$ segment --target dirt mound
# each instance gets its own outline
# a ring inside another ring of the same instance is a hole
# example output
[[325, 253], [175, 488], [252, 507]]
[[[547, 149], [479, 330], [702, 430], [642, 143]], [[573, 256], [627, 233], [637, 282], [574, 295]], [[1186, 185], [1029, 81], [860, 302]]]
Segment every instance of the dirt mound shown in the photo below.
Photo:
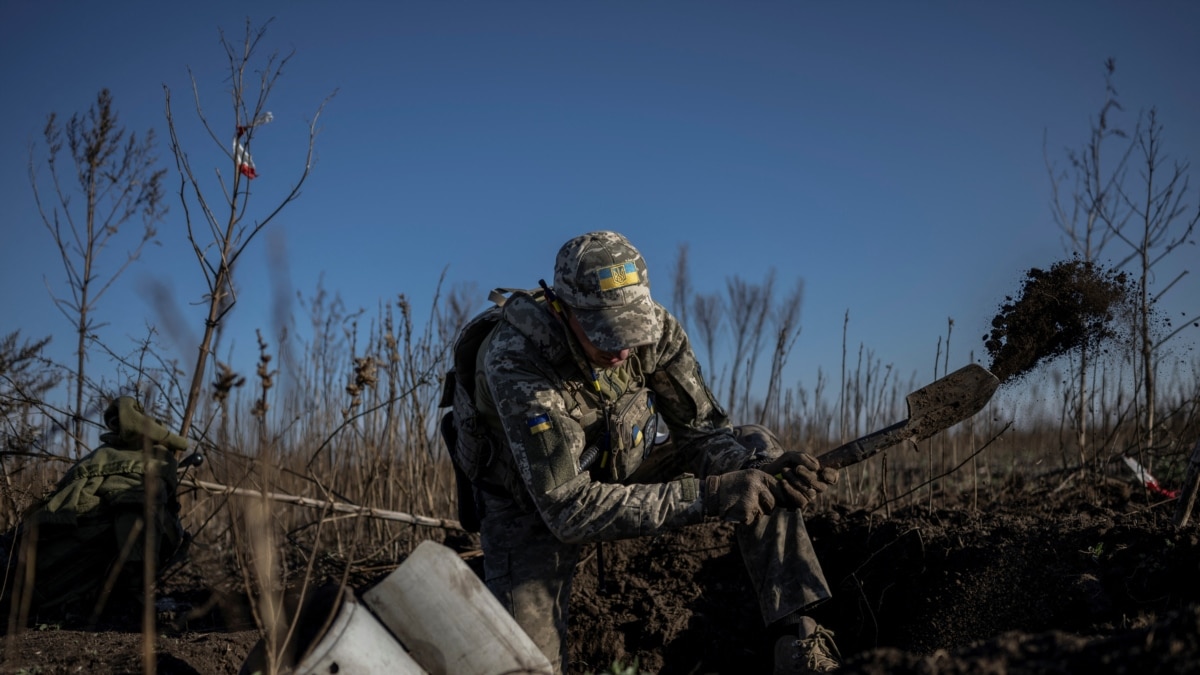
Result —
[[[891, 517], [833, 506], [809, 518], [810, 533], [835, 596], [813, 615], [834, 632], [848, 673], [1031, 673], [1089, 672], [1200, 673], [1200, 530], [1192, 526], [1179, 531], [1169, 523], [1175, 502], [1162, 502], [1127, 483], [1083, 483], [1081, 478], [1062, 487], [1057, 479], [1010, 485], [1001, 494], [981, 495], [976, 508], [966, 497], [896, 510]], [[770, 673], [772, 654], [729, 525], [715, 524], [652, 538], [605, 544], [602, 579], [595, 547], [583, 560], [572, 594], [570, 673], [600, 672], [617, 659], [627, 664], [636, 658], [643, 671], [666, 673]], [[195, 571], [174, 577], [169, 596], [194, 607], [187, 625], [162, 618], [156, 649], [159, 674], [236, 673], [258, 637], [246, 615]], [[72, 625], [37, 626], [6, 639], [7, 672], [140, 672], [141, 637], [136, 616], [87, 630]], [[364, 589], [389, 570], [353, 577], [354, 588]], [[337, 577], [339, 566], [332, 563], [322, 576]]]
[[[1092, 672], [1104, 664], [1127, 664], [1131, 672], [1200, 672], [1200, 588], [1193, 579], [1200, 566], [1200, 541], [1195, 530], [1177, 532], [1169, 523], [1169, 508], [1149, 505], [1144, 494], [1117, 483], [1055, 492], [1050, 485], [1029, 485], [1017, 494], [979, 506], [911, 507], [886, 520], [875, 514], [834, 509], [811, 518], [808, 527], [835, 597], [813, 614], [834, 632], [850, 673], [1035, 673]], [[737, 552], [729, 546], [731, 527], [718, 525], [646, 540], [606, 544], [606, 571], [610, 593], [599, 590], [595, 556], [586, 561], [573, 595], [572, 652], [574, 673], [601, 669], [617, 657], [627, 663], [635, 657], [647, 671], [666, 673], [770, 673], [772, 655]]]

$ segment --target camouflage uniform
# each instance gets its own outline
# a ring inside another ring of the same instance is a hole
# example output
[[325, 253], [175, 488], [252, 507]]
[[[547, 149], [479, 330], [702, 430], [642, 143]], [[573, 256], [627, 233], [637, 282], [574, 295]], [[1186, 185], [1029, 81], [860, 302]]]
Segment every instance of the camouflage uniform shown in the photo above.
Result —
[[[479, 350], [476, 371], [476, 408], [500, 448], [479, 482], [486, 583], [561, 673], [565, 668], [567, 612], [573, 574], [583, 543], [648, 535], [704, 522], [702, 477], [734, 471], [783, 452], [773, 435], [762, 427], [733, 427], [707, 387], [681, 324], [651, 298], [643, 259], [619, 234], [594, 233], [575, 240], [591, 238], [626, 254], [600, 263], [622, 274], [616, 304], [641, 306], [641, 325], [603, 337], [606, 324], [599, 320], [585, 321], [587, 300], [570, 284], [574, 262], [563, 255], [579, 254], [570, 241], [558, 258], [555, 288], [597, 348], [617, 350], [640, 336], [653, 340], [634, 348], [628, 360], [613, 369], [594, 370], [568, 328], [550, 311], [544, 298], [518, 292], [503, 307], [503, 317]], [[831, 596], [798, 511], [779, 509], [748, 527], [738, 527], [739, 544], [758, 595], [764, 621], [768, 625]], [[612, 423], [624, 410], [646, 408], [667, 424], [671, 441], [655, 446], [653, 422], [642, 415], [640, 427]], [[620, 434], [629, 434], [631, 442], [612, 441]], [[599, 461], [587, 462], [599, 450]]]

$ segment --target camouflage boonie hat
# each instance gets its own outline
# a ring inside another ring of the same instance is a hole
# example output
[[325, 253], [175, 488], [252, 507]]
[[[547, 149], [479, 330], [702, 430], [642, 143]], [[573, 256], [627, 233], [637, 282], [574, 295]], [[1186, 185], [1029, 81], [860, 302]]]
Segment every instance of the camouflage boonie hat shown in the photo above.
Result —
[[607, 353], [657, 342], [661, 329], [651, 298], [647, 268], [641, 255], [624, 236], [614, 232], [602, 231], [586, 234], [572, 239], [562, 246], [556, 258], [554, 284], [555, 293], [572, 310], [592, 344]]

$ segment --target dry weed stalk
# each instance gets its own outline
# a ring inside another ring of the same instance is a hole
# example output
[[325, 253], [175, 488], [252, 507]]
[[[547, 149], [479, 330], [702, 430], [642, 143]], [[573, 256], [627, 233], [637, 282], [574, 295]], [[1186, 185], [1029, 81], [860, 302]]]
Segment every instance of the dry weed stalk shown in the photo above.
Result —
[[[161, 184], [167, 170], [156, 168], [156, 142], [152, 128], [141, 141], [120, 126], [110, 91], [103, 88], [86, 115], [72, 115], [63, 128], [54, 112], [49, 115], [43, 134], [46, 148], [46, 161], [53, 190], [53, 201], [43, 203], [32, 146], [29, 159], [29, 177], [38, 211], [58, 250], [66, 274], [69, 298], [50, 294], [57, 308], [72, 322], [76, 337], [76, 363], [70, 379], [73, 391], [72, 432], [76, 459], [84, 454], [83, 424], [88, 344], [102, 324], [95, 317], [96, 305], [116, 280], [138, 258], [146, 244], [155, 240], [157, 223], [166, 215]], [[102, 273], [102, 255], [129, 220], [140, 215], [144, 226], [137, 239], [132, 239], [124, 260], [112, 272]], [[83, 206], [78, 212], [71, 205], [73, 195], [59, 175], [58, 161], [65, 144]]]

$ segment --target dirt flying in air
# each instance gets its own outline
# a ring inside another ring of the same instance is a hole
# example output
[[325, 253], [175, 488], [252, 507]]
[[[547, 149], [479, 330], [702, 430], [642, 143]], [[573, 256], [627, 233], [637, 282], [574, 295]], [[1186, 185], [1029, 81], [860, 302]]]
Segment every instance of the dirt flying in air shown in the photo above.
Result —
[[1096, 263], [1077, 258], [1055, 263], [1048, 269], [1033, 268], [1027, 271], [1018, 298], [1007, 297], [992, 321], [992, 329], [984, 338], [985, 347], [991, 358], [990, 370], [1004, 383], [1018, 380], [1040, 364], [1080, 349], [1099, 348], [1104, 342], [1121, 338], [1114, 322], [1123, 310], [1130, 307], [1134, 289], [1126, 273], [1102, 267]]

